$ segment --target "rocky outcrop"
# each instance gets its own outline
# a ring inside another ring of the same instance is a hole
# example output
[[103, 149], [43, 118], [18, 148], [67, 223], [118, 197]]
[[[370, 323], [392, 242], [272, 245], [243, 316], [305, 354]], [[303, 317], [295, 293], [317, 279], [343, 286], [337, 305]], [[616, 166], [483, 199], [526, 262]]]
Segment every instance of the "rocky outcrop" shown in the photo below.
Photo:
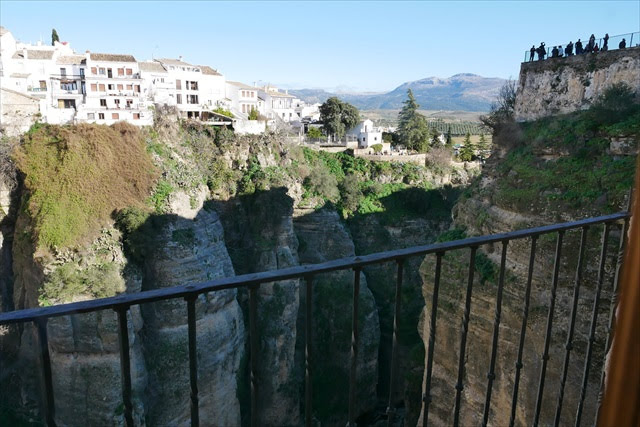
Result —
[[[314, 413], [324, 424], [338, 425], [344, 422], [348, 414], [351, 328], [354, 274], [350, 269], [314, 276], [313, 281], [313, 315]], [[355, 255], [355, 248], [350, 236], [334, 210], [322, 209], [317, 211], [297, 210], [294, 222], [294, 227], [300, 243], [299, 249], [300, 263], [305, 264], [317, 263]], [[361, 271], [358, 315], [359, 337], [357, 368], [357, 411], [359, 416], [375, 408], [378, 377], [378, 350], [380, 339], [380, 325], [374, 298], [368, 286], [365, 275]]]
[[520, 121], [526, 121], [556, 114], [562, 114], [588, 108], [594, 100], [613, 84], [623, 82], [631, 86], [637, 94], [640, 89], [640, 47], [630, 48], [590, 54], [576, 55], [564, 58], [552, 58], [542, 61], [523, 63], [520, 72], [515, 107], [515, 118]]
[[[200, 295], [196, 304], [196, 325], [198, 349], [198, 383], [201, 420], [205, 420], [212, 425], [240, 425], [240, 406], [237, 396], [237, 378], [244, 349], [245, 331], [242, 313], [236, 299], [235, 289]], [[154, 248], [144, 263], [143, 274], [143, 289], [154, 289], [204, 281], [234, 275], [233, 267], [225, 246], [223, 229], [216, 212], [201, 208], [193, 219], [170, 215], [155, 220], [160, 222], [154, 241]], [[142, 306], [142, 314], [144, 319], [143, 336], [145, 360], [149, 371], [149, 383], [146, 396], [148, 421], [154, 425], [186, 425], [190, 419], [189, 406], [189, 374], [186, 314], [186, 301], [168, 300]]]

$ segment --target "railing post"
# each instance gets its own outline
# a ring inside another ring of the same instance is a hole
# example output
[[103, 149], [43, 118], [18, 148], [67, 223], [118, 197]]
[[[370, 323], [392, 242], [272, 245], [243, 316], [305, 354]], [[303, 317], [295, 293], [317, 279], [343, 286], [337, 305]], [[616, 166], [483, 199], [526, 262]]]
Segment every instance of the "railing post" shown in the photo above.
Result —
[[574, 284], [574, 291], [569, 330], [567, 336], [567, 340], [565, 346], [565, 355], [556, 411], [554, 425], [559, 426], [563, 403], [564, 393], [570, 358], [570, 354], [573, 347], [573, 338], [578, 307], [578, 301], [582, 275], [582, 271], [587, 235], [589, 227], [582, 227], [581, 240], [580, 244], [579, 255]]
[[196, 316], [195, 303], [197, 299], [197, 295], [193, 295], [185, 298], [187, 302], [188, 332], [189, 365], [190, 377], [191, 418], [191, 426], [195, 427], [199, 426], [199, 410], [198, 387], [197, 362], [197, 348], [196, 325]]
[[546, 373], [546, 368], [549, 357], [549, 349], [551, 338], [551, 334], [553, 319], [553, 315], [555, 304], [561, 255], [562, 241], [563, 241], [564, 231], [560, 230], [557, 237], [556, 244], [554, 267], [551, 292], [551, 297], [547, 320], [546, 332], [545, 336], [544, 349], [542, 357], [542, 364], [536, 402], [533, 425], [534, 427], [538, 426], [544, 388]]
[[425, 388], [423, 396], [423, 425], [427, 427], [428, 419], [429, 407], [432, 400], [431, 391], [432, 370], [434, 349], [435, 348], [436, 326], [437, 315], [438, 297], [440, 281], [442, 258], [444, 256], [444, 252], [436, 252], [436, 264], [432, 302], [430, 320], [430, 326], [428, 346], [426, 371]]
[[357, 372], [358, 342], [359, 338], [358, 325], [358, 312], [361, 268], [357, 266], [354, 270], [353, 305], [352, 316], [352, 330], [351, 351], [350, 366], [349, 389], [349, 401], [348, 422], [348, 426], [355, 427], [356, 409]]
[[598, 308], [600, 296], [604, 279], [608, 240], [610, 228], [610, 223], [605, 223], [602, 237], [602, 241], [600, 255], [600, 262], [598, 274], [596, 294], [594, 299], [589, 339], [583, 374], [583, 382], [580, 397], [579, 405], [576, 413], [575, 426], [578, 427], [580, 423], [586, 392], [593, 348], [593, 343], [595, 342], [595, 338], [598, 314]]
[[526, 286], [523, 314], [517, 360], [515, 365], [516, 369], [512, 399], [510, 423], [509, 422], [510, 427], [514, 427], [516, 413], [520, 376], [520, 372], [523, 366], [522, 360], [524, 343], [525, 339], [527, 322], [529, 313], [530, 295], [535, 258], [536, 246], [538, 236], [532, 236], [529, 264], [528, 267], [528, 274]]
[[305, 427], [312, 427], [312, 417], [313, 415], [312, 406], [312, 340], [312, 286], [313, 276], [307, 276], [305, 279], [306, 283], [305, 320]]
[[502, 241], [502, 249], [499, 279], [495, 310], [493, 334], [491, 358], [490, 361], [490, 368], [487, 377], [488, 379], [486, 397], [483, 418], [483, 427], [487, 425], [489, 416], [493, 382], [495, 378], [495, 364], [497, 355], [497, 351], [499, 332], [499, 328], [501, 320], [501, 309], [504, 280], [506, 265], [506, 256], [508, 243], [508, 239], [507, 240]]
[[257, 292], [260, 284], [254, 284], [249, 286], [249, 297], [250, 345], [250, 377], [251, 399], [251, 427], [258, 427], [258, 379], [257, 364], [259, 345], [257, 333]]
[[460, 351], [458, 365], [458, 376], [456, 386], [455, 385], [456, 391], [454, 417], [454, 426], [458, 426], [461, 401], [461, 396], [463, 388], [463, 381], [466, 356], [466, 343], [470, 318], [470, 309], [474, 276], [475, 268], [475, 259], [478, 246], [471, 246], [468, 273], [468, 278], [462, 326], [461, 331]]
[[117, 314], [119, 329], [120, 360], [122, 381], [122, 393], [124, 408], [124, 414], [126, 425], [129, 427], [134, 427], [133, 419], [132, 390], [130, 366], [130, 356], [127, 315], [128, 306], [115, 308]]
[[399, 321], [401, 306], [401, 291], [403, 276], [404, 259], [401, 258], [397, 260], [397, 271], [395, 295], [395, 305], [393, 331], [391, 364], [390, 375], [389, 397], [387, 411], [387, 420], [388, 426], [392, 425], [394, 419], [395, 413], [394, 394], [396, 385], [397, 369], [398, 336], [399, 332]]
[[[599, 416], [606, 379], [606, 359], [611, 347], [615, 332], [616, 314], [618, 299], [618, 291], [621, 268], [627, 241], [627, 236], [629, 225], [629, 218], [626, 218], [621, 228], [621, 233], [617, 255], [615, 273], [613, 278], [611, 302], [610, 310], [609, 314], [608, 331], [604, 352], [605, 356], [603, 363], [596, 413], [594, 425], [596, 424]], [[627, 212], [630, 210], [632, 196], [630, 193]]]
[[45, 419], [48, 426], [56, 426], [55, 419], [55, 407], [52, 380], [51, 362], [48, 344], [47, 323], [47, 318], [38, 318], [35, 322], [38, 333], [39, 343], [45, 390]]

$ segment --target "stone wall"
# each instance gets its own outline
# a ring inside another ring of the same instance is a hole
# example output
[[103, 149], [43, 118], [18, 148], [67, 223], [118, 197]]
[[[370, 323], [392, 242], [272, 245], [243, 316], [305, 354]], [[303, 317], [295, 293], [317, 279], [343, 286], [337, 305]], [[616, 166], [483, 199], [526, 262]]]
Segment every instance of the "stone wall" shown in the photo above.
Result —
[[606, 89], [615, 83], [624, 82], [631, 85], [633, 90], [640, 93], [640, 47], [588, 54], [576, 55], [566, 58], [551, 58], [546, 60], [523, 63], [521, 67], [516, 97], [515, 114], [517, 121], [528, 121], [556, 114], [562, 114], [588, 108], [595, 99]]

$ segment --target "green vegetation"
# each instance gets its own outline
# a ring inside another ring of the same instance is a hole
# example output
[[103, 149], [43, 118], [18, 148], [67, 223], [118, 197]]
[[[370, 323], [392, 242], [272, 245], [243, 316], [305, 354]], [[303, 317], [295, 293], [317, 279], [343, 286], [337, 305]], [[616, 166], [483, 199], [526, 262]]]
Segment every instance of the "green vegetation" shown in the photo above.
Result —
[[405, 145], [406, 148], [420, 152], [425, 152], [428, 150], [429, 136], [429, 131], [425, 117], [417, 112], [419, 106], [416, 101], [410, 88], [407, 93], [408, 99], [404, 101], [404, 105], [398, 116], [398, 128], [397, 132], [400, 143]]
[[219, 107], [213, 110], [213, 112], [214, 112], [230, 118], [234, 118], [234, 116], [232, 112], [221, 107]]
[[373, 149], [374, 153], [380, 153], [382, 151], [383, 147], [383, 145], [381, 144], [375, 144], [370, 147]]
[[56, 29], [52, 29], [51, 40], [51, 45], [54, 46], [55, 44], [55, 42], [59, 42], [59, 36]]
[[36, 124], [25, 135], [14, 156], [18, 168], [25, 175], [26, 207], [33, 220], [36, 242], [40, 248], [70, 247], [93, 238], [103, 224], [109, 222], [112, 211], [130, 206], [142, 206], [154, 180], [155, 172], [139, 131], [135, 126], [124, 123], [117, 123], [110, 127], [84, 124], [71, 127]]
[[125, 290], [125, 285], [120, 273], [120, 266], [111, 262], [105, 262], [83, 267], [75, 263], [66, 263], [57, 268], [47, 277], [39, 296], [39, 306], [47, 306], [72, 301], [80, 296], [88, 297], [92, 299], [112, 296]]
[[[517, 147], [510, 152], [496, 169], [500, 176], [494, 196], [495, 203], [504, 207], [522, 209], [545, 209], [551, 207], [558, 212], [564, 209], [596, 209], [600, 213], [618, 210], [622, 200], [631, 187], [635, 168], [635, 156], [613, 156], [608, 152], [610, 139], [622, 136], [635, 135], [634, 144], [638, 144], [637, 136], [640, 132], [640, 104], [634, 103], [630, 88], [620, 85], [614, 85], [588, 110], [560, 116], [546, 118], [521, 125], [522, 139]], [[556, 157], [549, 160], [542, 159], [538, 154], [541, 149], [557, 153]]]
[[338, 139], [342, 138], [347, 130], [354, 127], [359, 121], [359, 113], [356, 107], [348, 103], [342, 101], [336, 97], [331, 97], [321, 105], [319, 109], [320, 113], [320, 120], [326, 133], [333, 136]]
[[475, 148], [473, 144], [471, 142], [470, 135], [468, 132], [465, 136], [464, 145], [460, 150], [459, 155], [460, 160], [463, 161], [467, 162], [472, 160], [474, 155]]
[[258, 110], [254, 108], [253, 107], [248, 115], [248, 120], [258, 120], [259, 116]]
[[324, 137], [324, 136], [320, 128], [316, 127], [309, 127], [307, 134], [306, 134], [308, 138], [315, 139], [320, 139]]

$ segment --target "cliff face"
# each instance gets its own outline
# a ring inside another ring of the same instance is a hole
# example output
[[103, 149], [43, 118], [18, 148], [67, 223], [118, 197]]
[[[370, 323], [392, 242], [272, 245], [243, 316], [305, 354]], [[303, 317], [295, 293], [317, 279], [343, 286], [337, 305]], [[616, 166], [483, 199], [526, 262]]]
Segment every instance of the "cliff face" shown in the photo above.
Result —
[[535, 61], [522, 64], [518, 83], [515, 110], [515, 116], [517, 121], [528, 121], [552, 115], [568, 113], [588, 108], [591, 103], [609, 87], [622, 81], [632, 86], [636, 93], [640, 87], [640, 47], [627, 48], [591, 54], [576, 55], [566, 58], [551, 58], [544, 61]]

